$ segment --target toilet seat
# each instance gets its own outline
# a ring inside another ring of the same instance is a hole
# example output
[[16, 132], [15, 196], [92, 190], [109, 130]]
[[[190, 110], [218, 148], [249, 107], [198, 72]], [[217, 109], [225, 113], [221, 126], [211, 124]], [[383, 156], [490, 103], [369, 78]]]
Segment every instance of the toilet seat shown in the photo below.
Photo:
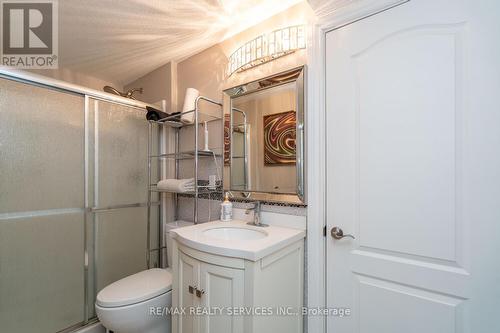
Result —
[[167, 269], [152, 268], [126, 277], [107, 286], [99, 292], [96, 298], [96, 305], [103, 307], [119, 307], [133, 304], [145, 301], [154, 298], [171, 290], [172, 288], [172, 273]]

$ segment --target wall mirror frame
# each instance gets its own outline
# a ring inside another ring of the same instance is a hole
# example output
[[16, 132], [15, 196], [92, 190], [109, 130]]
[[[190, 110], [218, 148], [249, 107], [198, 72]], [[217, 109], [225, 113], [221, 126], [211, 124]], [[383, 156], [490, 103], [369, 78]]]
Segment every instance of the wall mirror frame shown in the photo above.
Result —
[[[251, 201], [256, 200], [297, 205], [306, 205], [305, 186], [305, 167], [304, 98], [305, 66], [302, 66], [227, 89], [223, 91], [224, 113], [225, 117], [224, 126], [224, 190], [229, 192], [234, 198]], [[267, 143], [270, 136], [266, 117], [276, 115], [286, 128], [282, 130], [277, 127], [272, 131], [280, 131], [276, 137], [281, 136], [281, 142]], [[278, 149], [278, 153], [287, 153], [281, 159], [269, 161], [268, 158], [273, 148]], [[268, 101], [271, 97], [285, 102], [286, 106], [280, 104], [276, 107]], [[251, 107], [243, 102], [253, 102], [255, 106]], [[271, 182], [263, 176], [267, 173], [267, 178], [272, 178]], [[249, 118], [254, 117], [253, 123]], [[253, 178], [262, 178], [257, 181]], [[289, 120], [284, 120], [287, 115]], [[255, 100], [260, 99], [258, 104]], [[295, 111], [294, 115], [289, 112]], [[266, 102], [261, 100], [267, 98]], [[254, 115], [249, 114], [254, 111]], [[242, 105], [246, 107], [237, 107]]]

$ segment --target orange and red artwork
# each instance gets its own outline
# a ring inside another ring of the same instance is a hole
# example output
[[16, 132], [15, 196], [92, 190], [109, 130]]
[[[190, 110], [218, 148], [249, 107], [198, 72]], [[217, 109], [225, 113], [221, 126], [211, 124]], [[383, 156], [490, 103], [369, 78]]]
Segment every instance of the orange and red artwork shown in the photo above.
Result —
[[279, 113], [263, 116], [264, 128], [264, 164], [269, 166], [274, 165], [279, 165], [296, 164], [296, 115], [295, 111], [288, 111], [286, 112]]

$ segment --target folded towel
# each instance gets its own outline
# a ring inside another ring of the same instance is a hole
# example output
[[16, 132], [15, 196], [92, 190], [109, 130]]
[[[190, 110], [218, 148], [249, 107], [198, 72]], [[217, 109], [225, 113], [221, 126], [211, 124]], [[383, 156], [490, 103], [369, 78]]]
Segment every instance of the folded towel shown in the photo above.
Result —
[[172, 192], [180, 193], [191, 192], [195, 191], [195, 185], [194, 178], [191, 178], [187, 179], [167, 179], [159, 181], [157, 185], [157, 189], [161, 191]]

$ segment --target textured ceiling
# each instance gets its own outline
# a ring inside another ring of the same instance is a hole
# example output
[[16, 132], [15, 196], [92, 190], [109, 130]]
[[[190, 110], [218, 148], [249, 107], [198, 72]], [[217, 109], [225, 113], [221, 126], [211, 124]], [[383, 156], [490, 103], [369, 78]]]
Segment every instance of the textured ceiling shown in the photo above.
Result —
[[390, 5], [393, 5], [404, 0], [308, 0], [309, 5], [310, 5], [319, 21], [324, 17], [331, 15], [332, 13], [336, 13], [342, 16], [344, 14], [340, 13], [343, 9], [347, 9], [347, 12], [355, 13], [357, 11], [363, 9], [374, 9], [368, 11], [374, 12]]
[[309, 3], [315, 12], [320, 12], [324, 9], [328, 7], [332, 9], [337, 9], [348, 5], [354, 2], [356, 2], [359, 0], [308, 0]]
[[147, 73], [171, 60], [179, 60], [196, 53], [233, 35], [301, 1], [302, 0], [65, 0], [59, 2], [59, 66], [104, 80], [123, 85]]

